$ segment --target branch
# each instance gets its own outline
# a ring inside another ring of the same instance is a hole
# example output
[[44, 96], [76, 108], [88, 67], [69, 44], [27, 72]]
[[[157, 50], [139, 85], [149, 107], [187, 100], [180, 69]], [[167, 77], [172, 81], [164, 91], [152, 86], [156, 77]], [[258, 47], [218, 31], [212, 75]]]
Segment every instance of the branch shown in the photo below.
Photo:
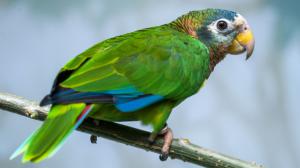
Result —
[[[119, 124], [105, 121], [99, 121], [99, 126], [95, 126], [93, 119], [87, 118], [81, 125], [78, 129], [80, 131], [105, 138], [125, 144], [129, 145], [149, 151], [160, 153], [163, 142], [162, 138], [158, 138], [154, 144], [150, 145], [147, 139], [151, 133]], [[186, 139], [174, 139], [171, 146], [170, 155], [171, 159], [179, 159], [188, 162], [207, 167], [214, 168], [263, 168], [255, 163], [250, 163], [214, 152], [210, 150], [200, 147], [191, 143]], [[42, 121], [46, 119], [49, 108], [45, 107], [40, 107], [36, 102], [32, 101], [10, 94], [4, 93], [0, 93], [0, 108], [17, 114], [25, 116], [29, 118]]]

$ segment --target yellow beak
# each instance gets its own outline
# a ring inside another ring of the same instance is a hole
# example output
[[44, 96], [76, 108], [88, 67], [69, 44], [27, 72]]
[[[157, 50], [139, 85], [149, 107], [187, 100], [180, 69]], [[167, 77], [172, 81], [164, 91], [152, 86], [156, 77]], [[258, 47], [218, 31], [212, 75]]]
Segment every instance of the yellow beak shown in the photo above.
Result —
[[244, 52], [247, 51], [246, 61], [252, 54], [254, 49], [255, 43], [254, 37], [252, 32], [249, 26], [246, 25], [245, 27], [244, 25], [241, 31], [236, 37], [233, 41], [231, 45], [230, 45], [228, 49], [228, 53], [233, 54], [239, 54]]

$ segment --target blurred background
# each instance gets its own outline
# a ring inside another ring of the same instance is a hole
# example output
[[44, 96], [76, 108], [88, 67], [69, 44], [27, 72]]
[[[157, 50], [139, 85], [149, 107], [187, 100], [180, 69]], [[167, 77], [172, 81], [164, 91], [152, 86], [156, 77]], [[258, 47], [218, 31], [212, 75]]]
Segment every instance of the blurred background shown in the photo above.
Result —
[[[299, 30], [300, 22], [299, 1], [293, 0], [262, 0], [225, 1], [217, 0], [140, 0], [75, 0], [71, 1], [51, 0], [29, 0], [25, 1], [17, 0], [0, 0], [0, 92], [7, 92], [38, 101], [49, 92], [54, 78], [59, 69], [70, 59], [97, 42], [111, 37], [143, 28], [166, 23], [189, 11], [211, 7], [229, 9], [237, 11], [245, 16], [251, 25], [256, 37], [256, 48], [254, 54], [250, 60], [246, 62], [244, 56], [229, 56], [217, 66], [203, 89], [196, 95], [187, 100], [177, 108], [171, 116], [168, 123], [172, 127], [176, 137], [184, 137], [201, 146], [248, 161], [255, 162], [271, 168], [300, 168], [300, 124], [299, 120], [300, 68], [300, 37]], [[72, 134], [65, 145], [54, 157], [39, 164], [20, 164], [20, 158], [10, 161], [8, 158], [20, 143], [42, 123], [7, 112], [0, 111], [0, 168], [45, 167], [49, 168], [60, 167], [69, 168], [98, 167], [117, 167], [128, 168], [139, 167], [150, 168], [154, 167], [191, 168], [197, 166], [177, 160], [159, 161], [158, 155], [111, 141], [99, 138], [97, 145], [92, 145], [89, 140], [89, 135], [79, 132]], [[140, 127], [138, 123], [130, 124]]]

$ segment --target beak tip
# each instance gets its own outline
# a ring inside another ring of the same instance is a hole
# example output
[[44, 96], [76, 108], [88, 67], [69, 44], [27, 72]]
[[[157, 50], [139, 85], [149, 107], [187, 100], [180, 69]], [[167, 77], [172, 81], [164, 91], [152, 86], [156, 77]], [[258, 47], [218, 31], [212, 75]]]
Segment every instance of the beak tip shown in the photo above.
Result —
[[246, 61], [252, 56], [247, 54], [246, 59]]
[[253, 53], [253, 49], [249, 50], [250, 49], [247, 49], [246, 60], [247, 60], [251, 57]]
[[252, 41], [251, 39], [251, 43], [250, 41], [246, 46], [245, 45], [247, 53], [246, 58], [247, 61], [252, 55], [254, 50], [255, 43], [254, 38]]

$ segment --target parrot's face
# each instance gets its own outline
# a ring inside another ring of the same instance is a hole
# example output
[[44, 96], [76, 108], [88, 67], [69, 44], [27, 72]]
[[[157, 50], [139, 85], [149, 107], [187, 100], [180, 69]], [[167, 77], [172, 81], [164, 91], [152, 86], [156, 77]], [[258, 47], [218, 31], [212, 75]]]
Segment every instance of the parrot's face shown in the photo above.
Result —
[[251, 56], [254, 49], [254, 38], [251, 30], [247, 22], [244, 17], [237, 13], [225, 10], [218, 10], [212, 15], [207, 17], [205, 22], [199, 27], [197, 32], [199, 40], [206, 44], [211, 48], [215, 48], [219, 51], [222, 51], [222, 54], [239, 54], [247, 51], [247, 60]]

